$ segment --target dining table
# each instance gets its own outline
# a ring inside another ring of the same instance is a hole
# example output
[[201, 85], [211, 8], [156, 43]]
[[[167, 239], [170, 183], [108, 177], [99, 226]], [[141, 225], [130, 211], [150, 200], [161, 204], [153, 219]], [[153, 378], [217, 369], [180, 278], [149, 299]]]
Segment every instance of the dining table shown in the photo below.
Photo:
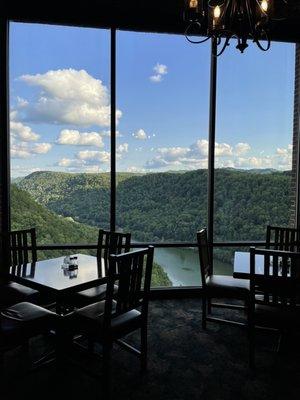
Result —
[[37, 290], [44, 294], [54, 298], [56, 305], [56, 312], [61, 315], [63, 306], [69, 297], [74, 293], [106, 283], [107, 278], [105, 274], [104, 259], [99, 260], [94, 256], [83, 254], [72, 254], [71, 258], [75, 257], [76, 262], [76, 266], [67, 266], [65, 256], [38, 261], [34, 263], [24, 264], [10, 267], [8, 274], [9, 279], [23, 285]]

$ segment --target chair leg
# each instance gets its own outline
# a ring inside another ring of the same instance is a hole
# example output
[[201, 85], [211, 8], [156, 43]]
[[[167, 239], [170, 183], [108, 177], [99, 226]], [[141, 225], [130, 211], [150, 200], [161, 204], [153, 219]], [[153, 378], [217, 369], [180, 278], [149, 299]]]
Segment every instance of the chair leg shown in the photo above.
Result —
[[249, 350], [249, 365], [251, 369], [254, 369], [255, 367], [255, 328], [252, 317], [251, 313], [249, 310], [248, 317], [248, 330]]
[[205, 295], [202, 298], [202, 328], [205, 329], [206, 329], [206, 324], [207, 308], [207, 299]]
[[147, 326], [148, 325], [144, 324], [143, 325], [141, 328], [141, 368], [142, 372], [145, 372], [147, 369]]
[[112, 343], [108, 342], [110, 343], [104, 343], [103, 346], [103, 369], [104, 389], [106, 398], [110, 399], [111, 391], [111, 359]]
[[208, 298], [207, 301], [207, 310], [208, 314], [211, 314], [212, 308], [212, 303], [211, 305], [212, 301], [211, 298]]

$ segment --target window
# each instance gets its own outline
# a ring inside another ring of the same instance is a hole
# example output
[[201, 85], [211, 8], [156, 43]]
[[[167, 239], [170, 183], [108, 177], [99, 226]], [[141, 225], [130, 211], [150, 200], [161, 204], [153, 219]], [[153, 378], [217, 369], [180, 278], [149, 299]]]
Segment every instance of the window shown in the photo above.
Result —
[[[208, 139], [209, 72], [210, 44], [195, 48], [185, 41], [182, 36], [125, 32], [120, 31], [117, 36], [117, 106], [120, 117], [118, 121], [117, 152], [117, 212], [116, 219], [118, 228], [132, 233], [134, 242], [196, 242], [196, 231], [207, 223], [207, 161]], [[198, 256], [194, 249], [172, 248], [155, 248], [155, 260], [167, 273], [172, 285], [199, 285], [200, 279]]]
[[10, 116], [11, 172], [12, 181], [11, 192], [11, 224], [13, 229], [37, 226], [38, 244], [62, 243], [95, 243], [97, 239], [97, 231], [98, 227], [109, 228], [110, 218], [109, 212], [110, 206], [110, 32], [106, 30], [32, 24], [10, 23]]

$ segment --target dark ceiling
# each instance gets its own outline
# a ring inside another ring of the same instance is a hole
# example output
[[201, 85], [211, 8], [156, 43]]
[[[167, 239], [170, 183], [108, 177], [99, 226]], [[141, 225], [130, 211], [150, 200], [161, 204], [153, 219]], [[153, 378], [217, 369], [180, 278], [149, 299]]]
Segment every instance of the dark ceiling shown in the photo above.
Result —
[[[27, 2], [19, 3], [15, 0], [10, 0], [10, 2], [6, 5], [7, 9], [5, 17], [15, 20], [21, 20], [35, 22], [43, 22], [98, 27], [109, 27], [114, 26], [119, 29], [166, 33], [177, 33], [182, 34], [186, 28], [182, 16], [185, 0], [100, 0], [96, 1], [88, 0], [67, 3], [66, 1], [51, 0], [50, 2], [36, 2], [29, 0]], [[288, 4], [282, 12], [286, 19], [272, 24], [271, 33], [272, 40], [296, 42], [300, 42], [300, 0], [287, 0]], [[284, 0], [275, 0], [278, 11], [280, 11]]]

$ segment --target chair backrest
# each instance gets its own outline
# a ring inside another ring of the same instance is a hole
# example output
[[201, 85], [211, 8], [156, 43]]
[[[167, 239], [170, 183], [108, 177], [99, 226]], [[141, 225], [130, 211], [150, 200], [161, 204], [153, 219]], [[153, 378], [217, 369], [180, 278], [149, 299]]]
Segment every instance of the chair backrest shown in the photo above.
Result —
[[107, 231], [103, 230], [99, 230], [97, 250], [97, 256], [98, 260], [103, 259], [106, 273], [108, 272], [109, 260], [110, 255], [115, 254], [115, 255], [129, 252], [131, 243], [131, 233], [123, 233]]
[[206, 278], [212, 274], [212, 269], [210, 257], [210, 251], [208, 242], [207, 231], [207, 230], [208, 229], [204, 228], [197, 232], [197, 238], [199, 257], [201, 276], [202, 282], [202, 286], [206, 286]]
[[[257, 303], [281, 307], [292, 307], [296, 306], [299, 294], [300, 274], [300, 253], [294, 252], [265, 249], [257, 249], [251, 246], [250, 251], [250, 288], [252, 303]], [[258, 273], [256, 266], [258, 262], [263, 269], [262, 273]]]
[[35, 228], [30, 228], [32, 229], [27, 229], [8, 232], [7, 237], [7, 246], [9, 253], [8, 261], [10, 266], [16, 266], [29, 263], [35, 263], [37, 260], [36, 237], [36, 233]]
[[[148, 307], [148, 303], [150, 291], [154, 251], [154, 246], [149, 246], [148, 248], [121, 254], [117, 255], [111, 255], [109, 265], [104, 318], [104, 323], [109, 326], [113, 317], [127, 312], [141, 306], [142, 317], [147, 319]], [[113, 308], [115, 312], [112, 314]]]
[[266, 248], [269, 249], [300, 252], [300, 229], [285, 227], [272, 226], [268, 225], [266, 233]]

